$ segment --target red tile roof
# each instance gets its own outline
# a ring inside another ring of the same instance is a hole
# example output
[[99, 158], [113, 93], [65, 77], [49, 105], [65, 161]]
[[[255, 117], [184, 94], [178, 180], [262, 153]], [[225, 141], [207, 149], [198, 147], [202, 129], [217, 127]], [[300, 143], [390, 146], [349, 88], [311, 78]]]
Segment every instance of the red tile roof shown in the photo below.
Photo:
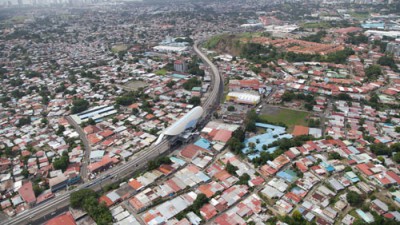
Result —
[[46, 222], [45, 225], [76, 225], [75, 221], [71, 214], [68, 212], [64, 214], [56, 217]]
[[33, 190], [33, 186], [31, 182], [30, 181], [26, 183], [22, 185], [22, 186], [18, 191], [20, 195], [25, 202], [29, 204], [32, 203], [36, 202], [36, 199], [35, 194]]

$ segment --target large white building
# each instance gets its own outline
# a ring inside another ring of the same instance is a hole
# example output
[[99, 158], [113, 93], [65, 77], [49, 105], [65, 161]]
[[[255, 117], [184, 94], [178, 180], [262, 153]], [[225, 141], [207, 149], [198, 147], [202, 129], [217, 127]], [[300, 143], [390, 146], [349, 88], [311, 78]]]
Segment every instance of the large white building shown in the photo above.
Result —
[[165, 136], [174, 136], [179, 135], [183, 133], [187, 130], [195, 127], [198, 121], [201, 117], [204, 111], [202, 107], [201, 106], [197, 106], [190, 111], [177, 121], [169, 127], [164, 130], [161, 134], [157, 140], [155, 144], [156, 144], [160, 143]]

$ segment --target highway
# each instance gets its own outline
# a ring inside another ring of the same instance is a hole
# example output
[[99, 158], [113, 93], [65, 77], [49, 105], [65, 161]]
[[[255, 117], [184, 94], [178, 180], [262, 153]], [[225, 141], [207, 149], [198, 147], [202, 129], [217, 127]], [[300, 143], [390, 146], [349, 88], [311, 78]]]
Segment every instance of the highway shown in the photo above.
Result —
[[[85, 188], [90, 188], [96, 191], [101, 189], [105, 185], [116, 182], [121, 179], [132, 175], [132, 173], [144, 168], [147, 164], [147, 162], [156, 158], [170, 150], [169, 139], [165, 139], [157, 145], [150, 146], [149, 148], [141, 151], [133, 156], [134, 159], [110, 169], [101, 174], [99, 174], [97, 178], [80, 185], [73, 190], [67, 191], [46, 202], [29, 209], [18, 215], [5, 221], [2, 221], [1, 224], [8, 225], [33, 224], [37, 224], [36, 220], [41, 220], [44, 218], [51, 218], [51, 213], [69, 205], [69, 197], [72, 192]], [[210, 67], [213, 75], [212, 80], [212, 88], [207, 98], [202, 105], [205, 111], [203, 118], [205, 118], [219, 101], [218, 97], [223, 90], [221, 83], [221, 78], [217, 68], [197, 47], [198, 43], [195, 43], [193, 47], [195, 51], [206, 64]]]

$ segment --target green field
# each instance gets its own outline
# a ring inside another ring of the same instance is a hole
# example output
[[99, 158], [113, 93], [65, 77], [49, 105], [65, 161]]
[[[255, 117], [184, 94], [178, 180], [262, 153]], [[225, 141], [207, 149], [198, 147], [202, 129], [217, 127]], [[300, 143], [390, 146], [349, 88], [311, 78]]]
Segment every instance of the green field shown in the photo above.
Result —
[[364, 20], [368, 19], [370, 14], [368, 13], [370, 12], [352, 12], [350, 13], [349, 13], [352, 17], [358, 20]]
[[264, 114], [259, 115], [259, 118], [266, 121], [274, 123], [278, 123], [280, 122], [286, 124], [288, 127], [288, 132], [292, 131], [295, 125], [300, 125], [307, 126], [307, 122], [306, 119], [309, 115], [309, 113], [308, 112], [298, 111], [287, 109], [283, 109], [276, 107], [265, 106], [265, 109], [261, 112]]
[[303, 28], [310, 29], [319, 28], [326, 29], [331, 28], [331, 25], [327, 22], [312, 22], [308, 23], [304, 23], [300, 26]]
[[155, 72], [156, 75], [161, 75], [159, 76], [166, 75], [167, 71], [167, 70], [163, 68], [164, 69], [161, 69]]
[[118, 44], [120, 45], [116, 45], [112, 46], [112, 47], [111, 51], [115, 53], [126, 51], [128, 48], [128, 46], [124, 44]]

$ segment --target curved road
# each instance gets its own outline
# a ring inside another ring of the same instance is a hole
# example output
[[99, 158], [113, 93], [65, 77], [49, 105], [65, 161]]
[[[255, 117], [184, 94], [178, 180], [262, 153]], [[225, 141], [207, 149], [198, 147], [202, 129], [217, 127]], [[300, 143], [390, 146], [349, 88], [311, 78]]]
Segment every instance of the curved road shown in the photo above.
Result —
[[[166, 139], [157, 145], [152, 146], [145, 150], [140, 151], [138, 154], [134, 155], [134, 159], [123, 164], [115, 167], [99, 175], [96, 179], [78, 186], [76, 189], [68, 191], [59, 195], [54, 198], [25, 211], [22, 213], [6, 221], [2, 221], [1, 224], [8, 225], [12, 225], [29, 224], [43, 217], [51, 218], [51, 213], [56, 210], [60, 209], [69, 205], [69, 195], [76, 190], [79, 190], [83, 188], [90, 188], [94, 190], [99, 190], [104, 186], [108, 184], [130, 175], [134, 172], [147, 166], [147, 162], [156, 158], [160, 155], [170, 150], [169, 141], [170, 140]], [[208, 111], [213, 108], [214, 104], [219, 102], [218, 97], [223, 90], [221, 84], [221, 78], [217, 68], [197, 47], [198, 43], [195, 43], [194, 48], [195, 51], [210, 68], [213, 75], [212, 80], [213, 84], [212, 89], [207, 99], [204, 101], [203, 106], [205, 113], [202, 118], [205, 118], [209, 112]]]

